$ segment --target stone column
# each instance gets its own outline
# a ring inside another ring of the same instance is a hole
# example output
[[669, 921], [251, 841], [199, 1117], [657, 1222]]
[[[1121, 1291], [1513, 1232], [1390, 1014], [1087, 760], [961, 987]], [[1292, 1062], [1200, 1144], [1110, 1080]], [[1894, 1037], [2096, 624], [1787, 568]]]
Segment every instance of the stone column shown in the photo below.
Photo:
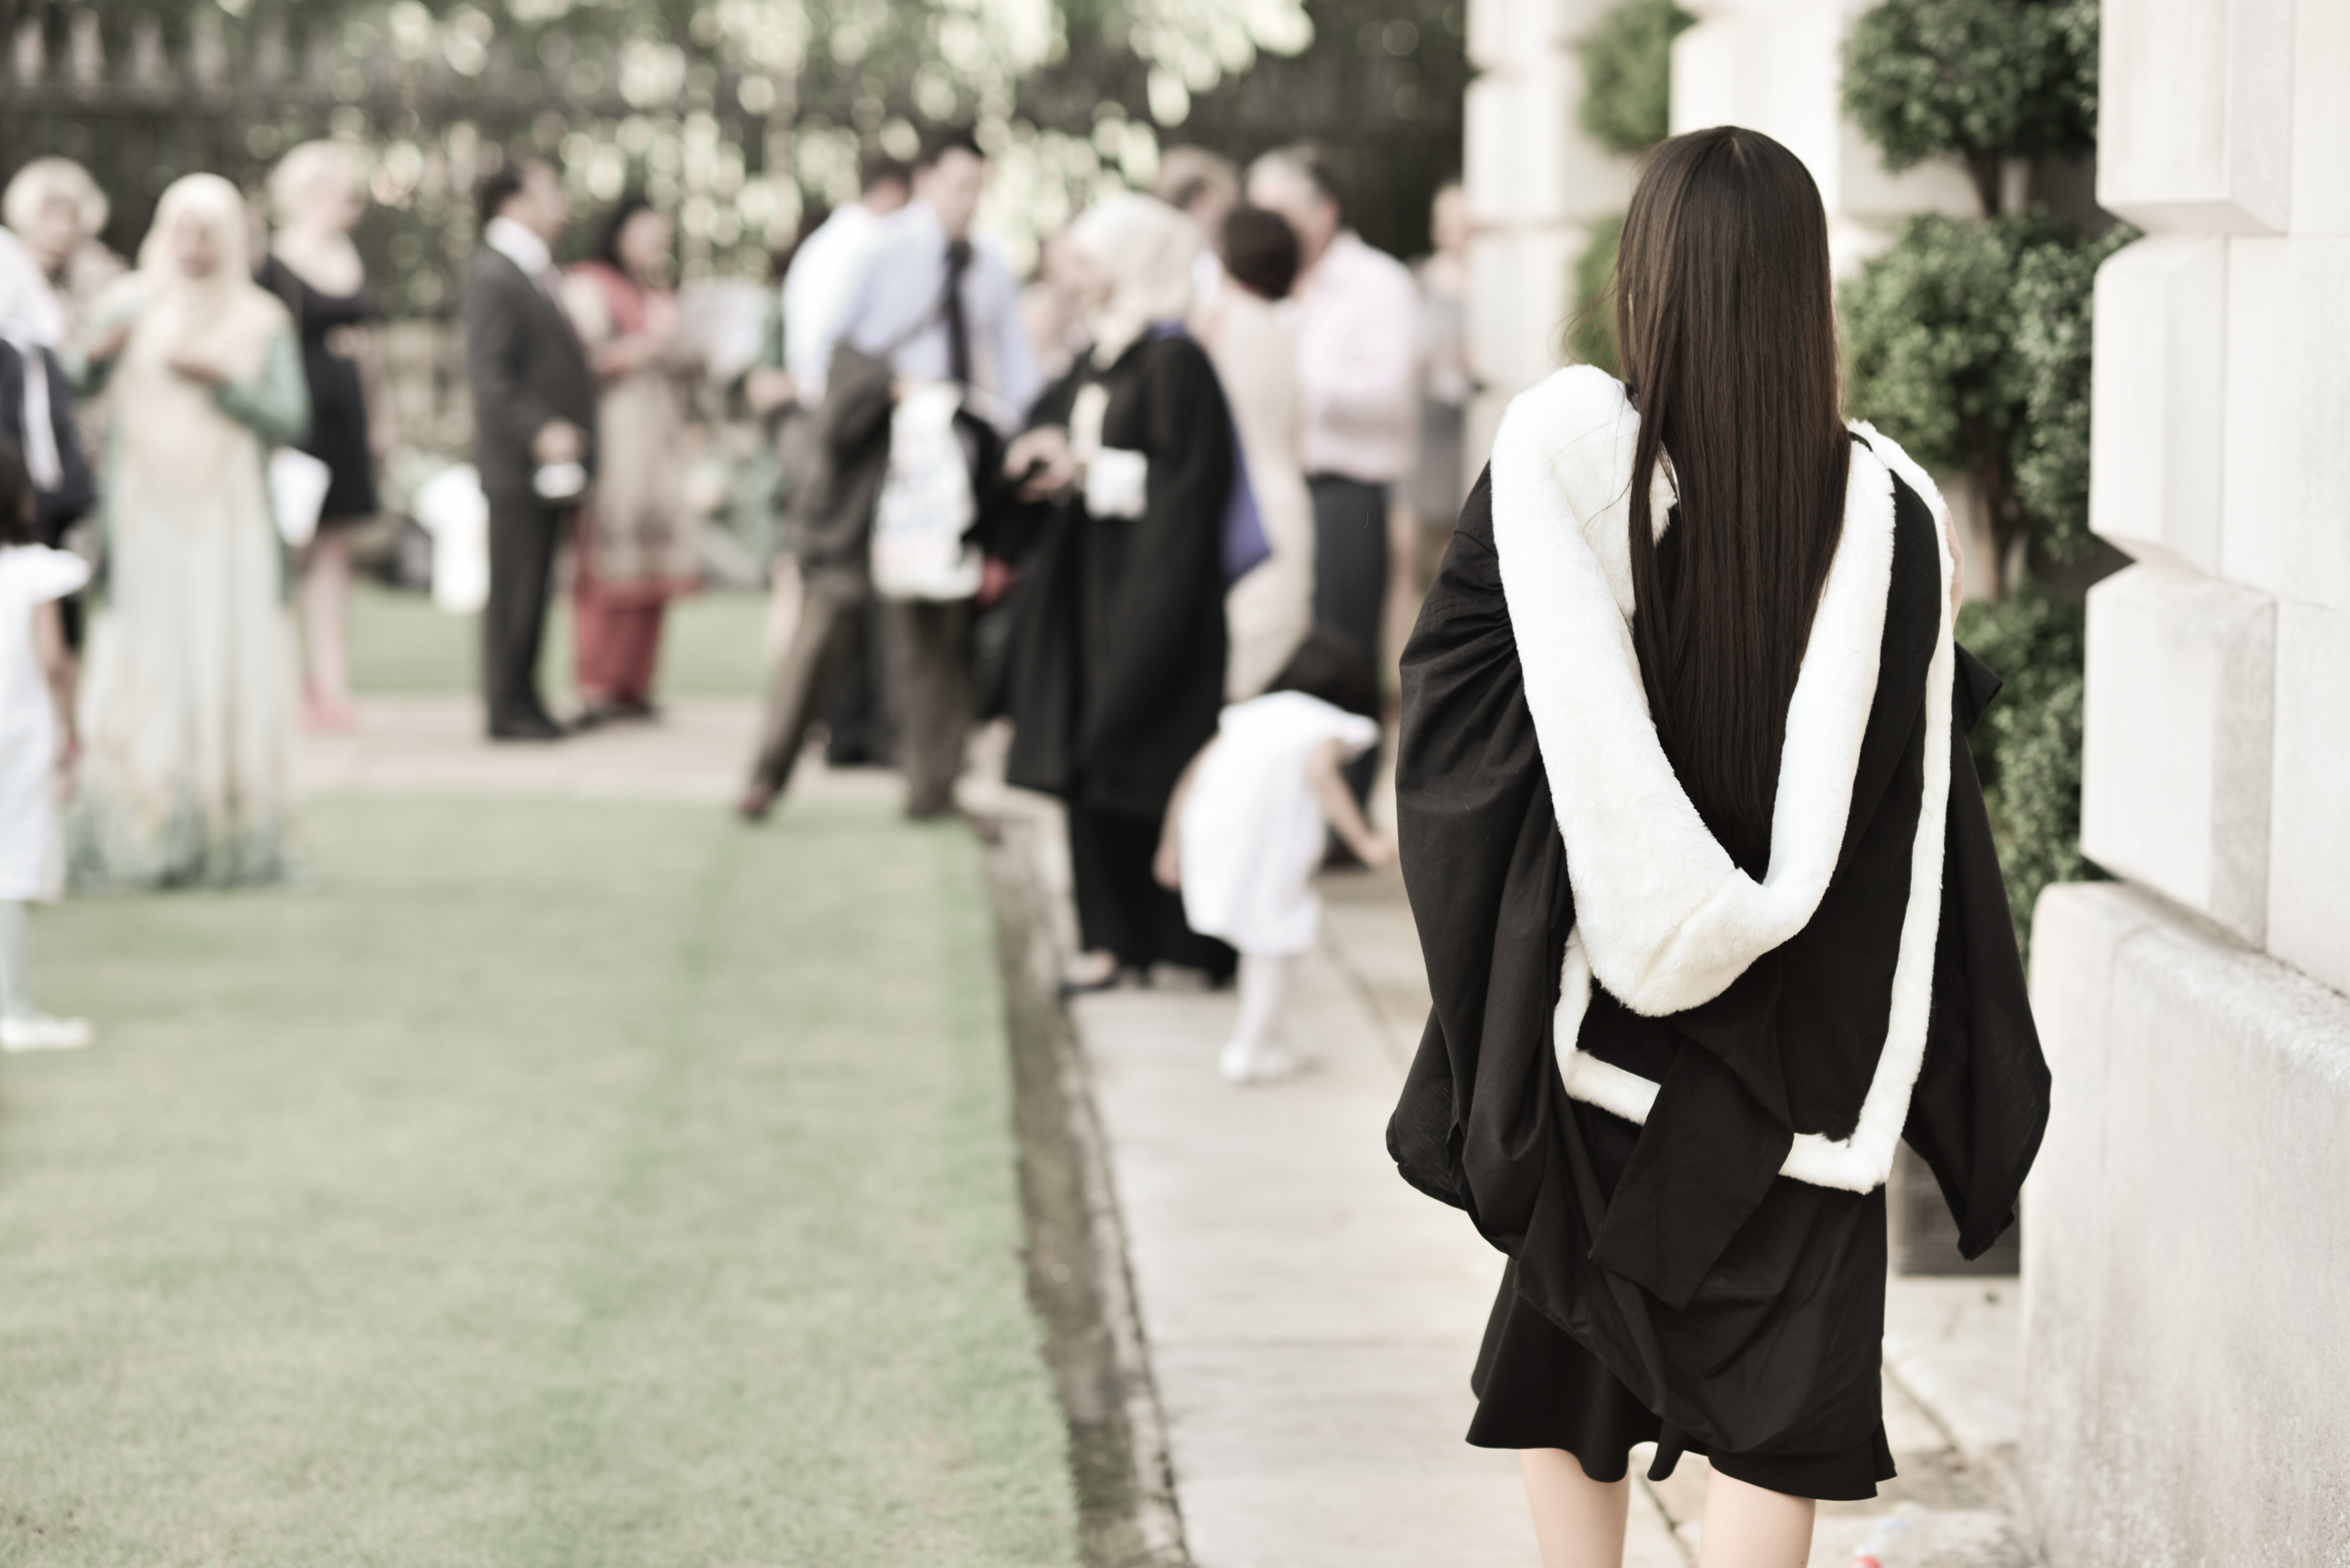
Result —
[[2084, 849], [2119, 880], [2049, 888], [2034, 925], [2033, 996], [2055, 1078], [2054, 1118], [2027, 1198], [2024, 1490], [2049, 1560], [2072, 1568], [2350, 1561], [2350, 7], [2338, 0], [2104, 0], [2099, 202], [2149, 232], [2106, 264], [2097, 282], [2091, 524], [2138, 561], [2089, 593]]
[[1575, 42], [1613, 0], [1471, 0], [1468, 55], [1480, 74], [1468, 88], [1465, 108], [1464, 183], [1474, 227], [1470, 251], [1469, 346], [1471, 367], [1484, 389], [1471, 408], [1463, 491], [1483, 465], [1493, 431], [1508, 400], [1562, 364], [1563, 334], [1573, 306], [1571, 271], [1596, 220], [1624, 209], [1629, 191], [1630, 161], [1608, 155], [1583, 133], [1576, 115], [1584, 81]]

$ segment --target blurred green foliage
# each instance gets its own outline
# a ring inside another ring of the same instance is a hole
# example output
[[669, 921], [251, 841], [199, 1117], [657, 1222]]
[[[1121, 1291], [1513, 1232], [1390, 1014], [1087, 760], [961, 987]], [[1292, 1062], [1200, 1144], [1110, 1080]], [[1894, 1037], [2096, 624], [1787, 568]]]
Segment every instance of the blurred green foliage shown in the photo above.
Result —
[[1670, 47], [1675, 37], [1697, 20], [1672, 0], [1627, 0], [1607, 12], [1586, 36], [1580, 49], [1586, 86], [1578, 109], [1583, 129], [1600, 145], [1619, 155], [1637, 155], [1669, 133]]
[[[1670, 55], [1673, 39], [1697, 21], [1672, 0], [1625, 0], [1600, 18], [1579, 47], [1586, 86], [1578, 110], [1583, 130], [1598, 144], [1619, 156], [1637, 156], [1670, 133]], [[1621, 374], [1611, 291], [1624, 215], [1615, 214], [1596, 221], [1573, 265], [1570, 296], [1573, 306], [1564, 348], [1573, 360], [1596, 366], [1614, 377]]]
[[1625, 220], [1623, 213], [1597, 219], [1584, 250], [1575, 262], [1573, 282], [1574, 314], [1569, 328], [1566, 348], [1573, 360], [1598, 367], [1612, 376], [1621, 376], [1612, 293], [1615, 265]]

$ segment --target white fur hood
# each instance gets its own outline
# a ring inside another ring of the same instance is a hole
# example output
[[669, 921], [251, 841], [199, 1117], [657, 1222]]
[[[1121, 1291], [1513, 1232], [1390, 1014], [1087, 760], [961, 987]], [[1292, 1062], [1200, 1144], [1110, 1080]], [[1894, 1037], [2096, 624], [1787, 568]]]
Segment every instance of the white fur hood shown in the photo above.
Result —
[[[1895, 472], [1918, 493], [1947, 532], [1948, 511], [1930, 480], [1890, 441], [1862, 424], [1851, 457], [1845, 520], [1788, 712], [1767, 869], [1759, 883], [1739, 868], [1705, 826], [1666, 759], [1649, 715], [1631, 633], [1628, 498], [1638, 418], [1618, 381], [1590, 367], [1563, 369], [1513, 401], [1496, 436], [1491, 469], [1494, 541], [1527, 699], [1565, 844], [1577, 915], [1562, 976], [1556, 1044], [1568, 1093], [1643, 1122], [1658, 1085], [1575, 1049], [1593, 976], [1633, 1012], [1661, 1017], [1715, 998], [1755, 961], [1804, 929], [1825, 894], [1844, 842], [1859, 752], [1877, 690], [1893, 555]], [[1925, 786], [1885, 1044], [1856, 1131], [1842, 1141], [1799, 1130], [1784, 1175], [1865, 1193], [1886, 1179], [1925, 1046], [1950, 772], [1951, 667], [1948, 553], [1940, 552], [1942, 621], [1925, 680]], [[1672, 493], [1661, 463], [1650, 501], [1660, 531]]]

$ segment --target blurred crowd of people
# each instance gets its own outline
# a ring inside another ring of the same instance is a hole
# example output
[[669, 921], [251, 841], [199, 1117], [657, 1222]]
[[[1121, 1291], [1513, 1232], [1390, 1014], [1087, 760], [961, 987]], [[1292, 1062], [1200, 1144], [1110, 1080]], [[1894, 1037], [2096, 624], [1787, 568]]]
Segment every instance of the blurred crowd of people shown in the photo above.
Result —
[[1107, 986], [1166, 964], [1242, 980], [1242, 1022], [1222, 1066], [1236, 1080], [1278, 1076], [1292, 1065], [1274, 1030], [1287, 958], [1311, 944], [1316, 914], [1308, 879], [1326, 859], [1378, 861], [1391, 853], [1362, 812], [1378, 766], [1384, 670], [1459, 499], [1468, 379], [1461, 331], [1463, 213], [1457, 187], [1437, 197], [1437, 253], [1415, 273], [1353, 232], [1328, 162], [1312, 147], [1276, 149], [1244, 170], [1198, 148], [1170, 151], [1154, 192], [1104, 196], [1049, 243], [1024, 289], [974, 227], [987, 174], [982, 148], [950, 135], [910, 164], [868, 159], [859, 201], [813, 226], [784, 271], [775, 355], [751, 380], [785, 477], [789, 566], [776, 581], [784, 639], [741, 814], [754, 821], [770, 813], [819, 721], [838, 763], [867, 760], [892, 742], [916, 818], [957, 814], [954, 783], [975, 721], [1010, 720], [1007, 780], [1065, 804], [1083, 954], [1066, 980], [1073, 991]]
[[[1196, 148], [1170, 151], [1154, 192], [1105, 196], [1050, 242], [1026, 281], [977, 233], [988, 158], [968, 134], [938, 135], [911, 161], [868, 157], [858, 202], [811, 218], [778, 266], [758, 351], [739, 391], [774, 445], [778, 534], [768, 696], [740, 814], [766, 816], [817, 730], [833, 763], [897, 765], [914, 818], [951, 816], [974, 726], [1011, 721], [1010, 778], [1066, 803], [1086, 954], [1068, 978], [1079, 989], [1169, 963], [1243, 979], [1257, 1020], [1227, 1071], [1268, 1076], [1277, 960], [1312, 934], [1307, 875], [1323, 861], [1385, 855], [1361, 812], [1378, 761], [1381, 678], [1462, 485], [1461, 213], [1457, 188], [1437, 197], [1434, 253], [1414, 274], [1349, 228], [1339, 186], [1314, 148], [1277, 149], [1245, 170]], [[172, 183], [131, 265], [104, 246], [109, 201], [78, 164], [47, 157], [19, 170], [0, 205], [0, 1021], [35, 1019], [23, 978], [21, 908], [62, 888], [270, 882], [290, 872], [295, 736], [356, 726], [348, 652], [355, 526], [382, 512], [379, 476], [392, 439], [373, 283], [352, 236], [369, 200], [359, 150], [317, 141], [286, 155], [259, 201], [209, 173]], [[585, 258], [566, 266], [575, 213], [554, 168], [517, 159], [485, 178], [462, 311], [488, 557], [480, 674], [489, 737], [526, 743], [651, 716], [666, 606], [704, 578], [703, 511], [693, 484], [695, 383], [722, 372], [675, 287], [672, 220], [634, 194], [600, 214]], [[558, 717], [540, 690], [541, 652], [558, 575], [570, 585], [578, 709]]]

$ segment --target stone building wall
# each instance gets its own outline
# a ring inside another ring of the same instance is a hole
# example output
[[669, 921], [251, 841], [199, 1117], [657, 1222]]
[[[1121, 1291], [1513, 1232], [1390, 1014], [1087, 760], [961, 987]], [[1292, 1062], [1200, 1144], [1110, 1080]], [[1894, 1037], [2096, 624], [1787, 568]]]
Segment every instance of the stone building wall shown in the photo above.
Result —
[[2090, 591], [2083, 846], [2118, 882], [2050, 888], [2035, 924], [2033, 994], [2056, 1080], [2055, 1118], [2027, 1198], [2025, 1487], [2051, 1562], [2071, 1568], [2154, 1568], [2207, 1563], [2350, 1563], [2350, 7], [2336, 0], [2104, 0], [2099, 202], [2149, 233], [2107, 263], [2097, 282], [2091, 524], [2138, 562]]

